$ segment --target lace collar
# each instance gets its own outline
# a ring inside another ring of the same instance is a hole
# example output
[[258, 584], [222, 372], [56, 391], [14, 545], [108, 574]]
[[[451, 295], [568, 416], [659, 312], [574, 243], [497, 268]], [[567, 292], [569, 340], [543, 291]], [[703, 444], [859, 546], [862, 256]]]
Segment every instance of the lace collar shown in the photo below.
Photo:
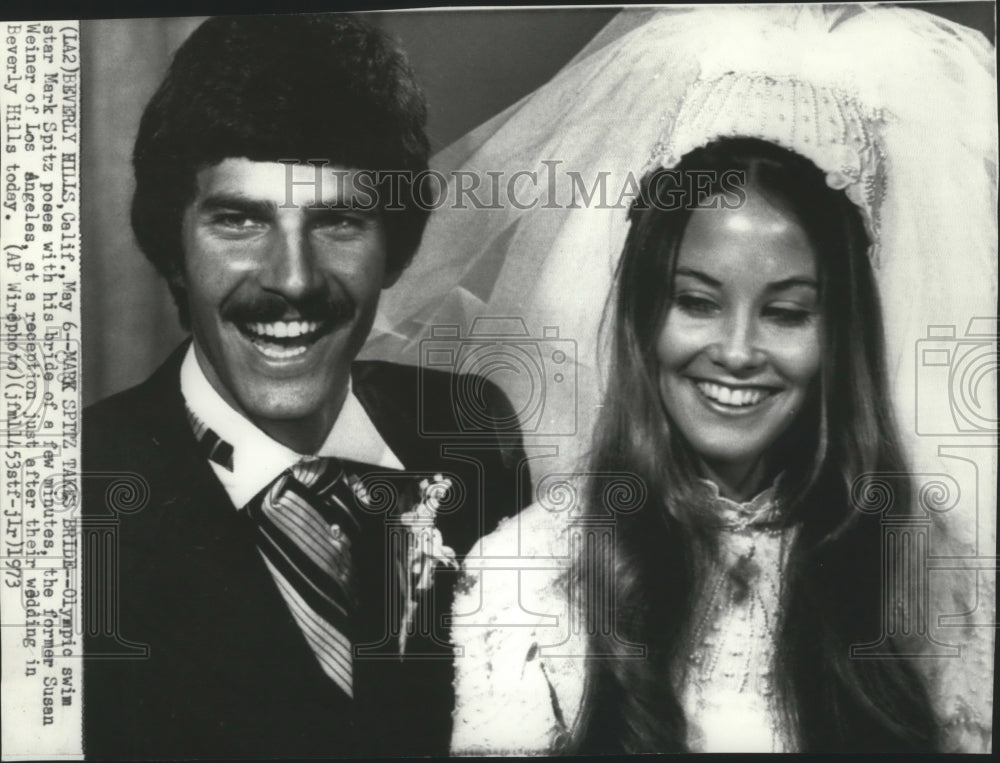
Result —
[[780, 507], [776, 493], [777, 486], [783, 475], [779, 474], [771, 485], [746, 502], [738, 502], [721, 495], [717, 483], [704, 478], [696, 478], [696, 500], [703, 516], [714, 524], [724, 528], [738, 531], [751, 527], [773, 526], [778, 523], [780, 516]]

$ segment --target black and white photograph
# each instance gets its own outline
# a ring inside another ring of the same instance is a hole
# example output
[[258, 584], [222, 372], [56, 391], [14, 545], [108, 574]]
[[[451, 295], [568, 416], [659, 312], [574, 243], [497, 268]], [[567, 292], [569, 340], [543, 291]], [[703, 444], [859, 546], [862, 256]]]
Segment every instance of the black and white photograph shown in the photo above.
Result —
[[997, 551], [998, 132], [995, 1], [959, 2], [473, 7], [248, 12], [97, 11], [70, 20], [2, 17], [0, 319], [2, 741], [3, 760], [313, 759], [676, 753], [992, 753]]

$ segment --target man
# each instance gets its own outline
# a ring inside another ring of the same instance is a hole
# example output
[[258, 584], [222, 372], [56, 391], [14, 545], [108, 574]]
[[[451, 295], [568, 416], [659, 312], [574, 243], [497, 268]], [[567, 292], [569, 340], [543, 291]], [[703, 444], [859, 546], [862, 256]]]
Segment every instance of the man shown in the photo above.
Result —
[[[452, 484], [436, 519], [444, 544], [460, 552], [527, 501], [531, 485], [517, 477], [523, 456], [516, 431], [488, 426], [512, 418], [508, 402], [493, 385], [484, 384], [479, 430], [457, 416], [453, 391], [469, 386], [450, 374], [355, 359], [371, 328], [380, 292], [402, 272], [418, 245], [426, 219], [412, 178], [428, 166], [424, 100], [401, 54], [376, 30], [349, 16], [211, 18], [186, 41], [142, 117], [134, 152], [136, 183], [131, 222], [140, 246], [167, 281], [191, 336], [145, 383], [95, 405], [84, 416], [85, 752], [89, 758], [277, 758], [446, 752], [452, 702], [450, 651], [441, 615], [449, 610], [454, 574], [439, 568], [430, 592], [417, 593], [399, 539], [407, 526], [399, 517], [419, 503], [418, 478], [445, 472]], [[115, 479], [137, 488], [131, 512], [116, 503]], [[431, 439], [420, 432], [454, 433]]]

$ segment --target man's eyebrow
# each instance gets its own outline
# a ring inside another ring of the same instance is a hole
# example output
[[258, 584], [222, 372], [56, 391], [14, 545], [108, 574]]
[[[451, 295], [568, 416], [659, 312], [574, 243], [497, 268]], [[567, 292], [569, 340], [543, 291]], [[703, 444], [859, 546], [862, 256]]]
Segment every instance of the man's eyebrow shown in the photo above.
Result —
[[359, 216], [370, 217], [378, 217], [381, 211], [376, 207], [354, 205], [348, 200], [331, 200], [326, 202], [322, 206], [310, 207], [305, 207], [304, 210], [307, 217], [313, 220], [331, 216], [336, 217], [348, 212], [352, 213]]
[[219, 193], [208, 196], [198, 204], [199, 211], [215, 211], [223, 209], [237, 211], [253, 217], [269, 217], [275, 215], [277, 207], [273, 202], [250, 198], [242, 195], [236, 194]]

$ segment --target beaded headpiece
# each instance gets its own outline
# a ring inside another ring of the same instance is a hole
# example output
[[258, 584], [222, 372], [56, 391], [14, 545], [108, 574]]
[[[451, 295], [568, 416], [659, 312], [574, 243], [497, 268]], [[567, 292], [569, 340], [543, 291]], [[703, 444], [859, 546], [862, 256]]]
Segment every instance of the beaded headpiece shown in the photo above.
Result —
[[680, 103], [654, 146], [647, 170], [675, 167], [688, 152], [724, 137], [749, 137], [767, 140], [806, 157], [826, 173], [826, 181], [831, 188], [843, 189], [848, 197], [862, 212], [871, 243], [869, 254], [874, 264], [878, 265], [879, 212], [885, 191], [885, 154], [878, 137], [878, 128], [886, 119], [881, 111], [867, 109], [844, 90], [817, 85], [792, 78], [730, 72], [709, 78], [699, 78], [689, 85]]

